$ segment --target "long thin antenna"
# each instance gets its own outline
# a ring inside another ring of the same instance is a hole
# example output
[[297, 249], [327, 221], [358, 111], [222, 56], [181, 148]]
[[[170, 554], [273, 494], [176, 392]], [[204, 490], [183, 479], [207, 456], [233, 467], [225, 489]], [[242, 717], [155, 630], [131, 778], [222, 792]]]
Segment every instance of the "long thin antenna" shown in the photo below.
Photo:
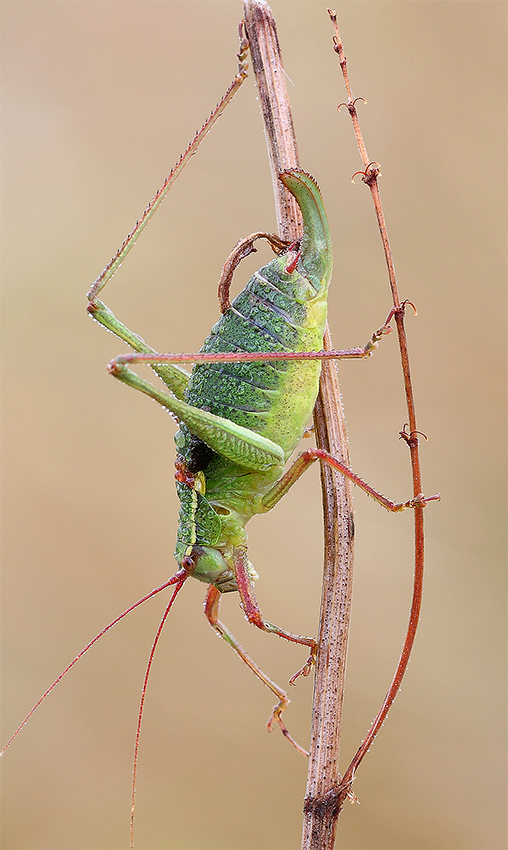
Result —
[[167, 581], [144, 596], [132, 605], [126, 609], [98, 633], [75, 657], [66, 667], [42, 695], [32, 708], [7, 742], [0, 753], [1, 758], [41, 704], [70, 670], [97, 641], [129, 613], [146, 601], [159, 593], [167, 587], [183, 580], [183, 576], [187, 577], [187, 573], [182, 569]]
[[134, 850], [134, 819], [137, 775], [140, 735], [147, 687], [152, 664], [155, 652], [165, 623], [177, 595], [189, 574], [185, 573], [184, 579], [179, 580], [167, 605], [157, 630], [151, 649], [143, 683], [141, 695], [136, 733], [133, 763], [131, 801], [130, 842], [130, 849]]

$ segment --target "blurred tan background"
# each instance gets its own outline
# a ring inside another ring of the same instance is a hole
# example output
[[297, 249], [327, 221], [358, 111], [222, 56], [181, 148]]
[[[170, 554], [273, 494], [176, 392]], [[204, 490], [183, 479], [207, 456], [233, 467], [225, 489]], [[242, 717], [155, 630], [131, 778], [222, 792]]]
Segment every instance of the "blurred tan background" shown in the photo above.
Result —
[[[3, 657], [3, 740], [74, 654], [115, 615], [174, 572], [173, 550], [178, 510], [173, 483], [174, 423], [156, 406], [108, 378], [104, 365], [125, 348], [85, 315], [85, 291], [124, 237], [235, 73], [240, 2], [3, 2]], [[382, 191], [402, 295], [415, 301], [420, 316], [407, 318], [420, 427], [430, 438], [422, 447], [425, 491], [444, 497], [426, 510], [428, 549], [423, 617], [407, 680], [354, 786], [362, 806], [347, 806], [340, 821], [337, 848], [491, 850], [505, 847], [504, 578], [504, 328], [506, 4], [499, 2], [339, 2], [337, 4], [354, 91], [369, 101], [359, 112], [370, 156], [382, 163]], [[157, 654], [147, 701], [140, 752], [137, 850], [288, 850], [299, 846], [306, 764], [278, 734], [264, 731], [273, 699], [212, 632], [202, 613], [203, 586], [189, 581], [176, 604]], [[165, 600], [156, 598], [125, 620], [93, 649], [39, 711], [5, 758], [3, 848], [85, 850], [127, 847], [131, 761], [140, 687], [147, 655]], [[104, 296], [116, 313], [160, 351], [196, 351], [218, 314], [215, 288], [222, 263], [237, 239], [253, 230], [274, 228], [273, 204], [259, 107], [251, 77], [212, 132]], [[383, 320], [391, 304], [369, 192], [349, 179], [360, 166], [349, 118], [335, 110], [344, 95], [324, 2], [274, 2], [303, 167], [315, 174], [323, 190], [334, 239], [335, 271], [329, 319], [337, 346], [363, 344]], [[342, 757], [344, 768], [380, 705], [394, 668], [405, 631], [412, 581], [412, 517], [390, 515], [356, 493], [357, 557]], [[299, 633], [316, 634], [322, 553], [319, 475], [314, 468], [272, 514], [252, 521], [249, 530], [259, 600], [266, 617]], [[406, 418], [395, 338], [388, 338], [371, 361], [340, 365], [353, 468], [394, 499], [410, 494], [409, 458], [397, 435]], [[303, 662], [302, 652], [246, 625], [233, 594], [223, 603], [223, 618], [266, 671], [282, 685]], [[294, 689], [286, 724], [303, 744], [308, 738], [312, 682], [306, 679]], [[270, 255], [262, 251], [243, 266], [239, 282]]]

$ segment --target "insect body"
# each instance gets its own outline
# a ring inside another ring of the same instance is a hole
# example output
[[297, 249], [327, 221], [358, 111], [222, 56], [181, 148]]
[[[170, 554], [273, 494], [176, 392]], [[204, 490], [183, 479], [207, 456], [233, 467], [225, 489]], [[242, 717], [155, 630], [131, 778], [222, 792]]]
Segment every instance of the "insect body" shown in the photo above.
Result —
[[[274, 485], [281, 477], [285, 463], [293, 452], [311, 416], [317, 394], [320, 369], [320, 361], [277, 361], [273, 362], [195, 364], [184, 398], [194, 410], [183, 416], [181, 429], [176, 436], [179, 466], [190, 474], [190, 483], [176, 479], [181, 503], [180, 524], [175, 554], [178, 564], [191, 572], [194, 577], [214, 585], [223, 592], [238, 589], [235, 564], [244, 557], [246, 543], [245, 524], [252, 515], [269, 509]], [[332, 264], [332, 255], [327, 223], [318, 187], [311, 177], [301, 171], [283, 174], [281, 179], [297, 198], [304, 218], [304, 234], [299, 251], [280, 255], [255, 274], [214, 328], [202, 348], [202, 353], [233, 352], [317, 351], [321, 348], [326, 316], [326, 299]], [[249, 576], [253, 578], [252, 568], [247, 565]]]

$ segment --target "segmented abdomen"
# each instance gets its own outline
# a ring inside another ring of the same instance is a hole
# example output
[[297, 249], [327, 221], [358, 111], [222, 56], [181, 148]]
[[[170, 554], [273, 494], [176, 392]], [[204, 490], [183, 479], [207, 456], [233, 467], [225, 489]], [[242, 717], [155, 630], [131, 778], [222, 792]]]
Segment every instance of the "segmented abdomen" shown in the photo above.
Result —
[[[186, 396], [189, 403], [240, 424], [274, 440], [287, 451], [292, 451], [311, 413], [317, 391], [320, 366], [318, 361], [297, 362], [298, 361], [198, 364], [194, 367]], [[285, 274], [288, 257], [280, 256], [254, 274], [245, 288], [234, 300], [229, 310], [222, 316], [201, 348], [201, 352], [258, 352], [320, 350], [325, 316], [325, 307], [310, 282], [297, 271]]]

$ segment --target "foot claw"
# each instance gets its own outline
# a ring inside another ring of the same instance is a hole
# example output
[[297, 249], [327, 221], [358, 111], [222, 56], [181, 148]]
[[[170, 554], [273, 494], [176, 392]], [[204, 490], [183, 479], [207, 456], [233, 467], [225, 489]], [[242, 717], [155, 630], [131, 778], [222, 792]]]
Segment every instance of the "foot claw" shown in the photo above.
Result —
[[410, 507], [425, 507], [429, 502], [434, 501], [441, 501], [440, 493], [434, 495], [430, 497], [425, 497], [424, 493], [419, 493], [409, 504]]
[[286, 704], [282, 705], [280, 704], [274, 707], [272, 714], [268, 721], [267, 726], [268, 731], [271, 731], [274, 723], [276, 722], [279, 726], [282, 733], [293, 746], [303, 755], [308, 758], [309, 754], [304, 748], [302, 748], [292, 736], [283, 722], [281, 718], [281, 712], [286, 708], [289, 703], [289, 699]]
[[271, 716], [268, 720], [267, 725], [267, 729], [270, 733], [272, 730], [274, 723], [282, 724], [281, 717], [282, 712], [286, 709], [290, 702], [289, 698], [286, 696], [284, 700], [282, 699], [277, 705], [273, 707]]
[[312, 668], [315, 664], [316, 658], [317, 647], [314, 647], [305, 665], [290, 678], [289, 683], [291, 685], [295, 685], [297, 679], [301, 676], [307, 677], [310, 673]]

